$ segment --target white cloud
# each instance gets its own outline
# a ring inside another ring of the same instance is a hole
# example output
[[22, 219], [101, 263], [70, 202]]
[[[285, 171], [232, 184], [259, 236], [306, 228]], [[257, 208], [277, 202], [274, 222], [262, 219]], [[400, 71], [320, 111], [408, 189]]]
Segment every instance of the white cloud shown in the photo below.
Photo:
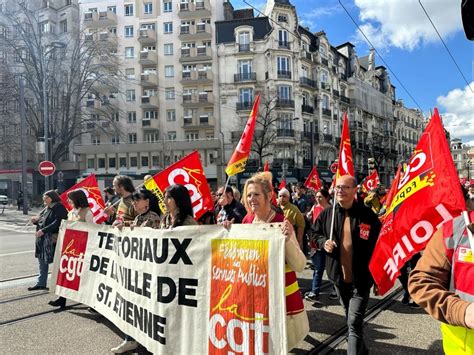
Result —
[[311, 30], [316, 31], [318, 26], [320, 26], [317, 21], [322, 18], [326, 18], [332, 16], [340, 14], [342, 10], [340, 6], [335, 5], [333, 6], [326, 6], [313, 8], [312, 10], [303, 12], [299, 14], [300, 18], [300, 25], [303, 26], [309, 27]]
[[[451, 91], [445, 96], [439, 96], [437, 99], [437, 103], [441, 106], [439, 110], [442, 116], [445, 127], [451, 134], [451, 138], [460, 138], [465, 143], [469, 143], [474, 146], [474, 94], [467, 85], [462, 89], [455, 89]], [[474, 89], [474, 81], [469, 84]]]
[[[354, 0], [356, 5], [360, 11], [359, 17], [362, 22], [361, 27], [371, 42], [379, 49], [385, 48], [391, 46], [407, 50], [413, 50], [422, 44], [439, 41], [437, 34], [422, 9], [417, 0]], [[462, 28], [462, 23], [460, 13], [460, 6], [458, 1], [448, 0], [423, 0], [422, 3], [444, 40]], [[357, 32], [357, 38], [362, 41], [366, 41], [361, 34]]]

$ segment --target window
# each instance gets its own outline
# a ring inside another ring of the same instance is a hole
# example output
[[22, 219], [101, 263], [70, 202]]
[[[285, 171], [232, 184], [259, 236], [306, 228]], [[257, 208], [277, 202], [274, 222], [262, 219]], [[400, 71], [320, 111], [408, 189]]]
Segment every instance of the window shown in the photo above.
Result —
[[144, 118], [148, 120], [151, 119], [157, 119], [158, 117], [158, 112], [156, 111], [145, 111]]
[[250, 106], [253, 101], [253, 89], [251, 88], [242, 88], [244, 89], [240, 89], [239, 96], [240, 101], [239, 102], [248, 104], [250, 108]]
[[100, 145], [100, 137], [98, 136], [91, 136], [91, 141], [92, 145]]
[[126, 101], [135, 101], [136, 97], [135, 92], [135, 90], [126, 90]]
[[165, 66], [165, 77], [174, 77], [174, 66], [170, 65], [169, 66]]
[[107, 9], [107, 11], [111, 12], [116, 13], [116, 6], [108, 6]]
[[167, 43], [165, 44], [164, 45], [164, 55], [173, 55], [173, 43]]
[[288, 37], [288, 31], [284, 30], [279, 30], [279, 47], [289, 48]]
[[0, 26], [0, 38], [8, 38], [8, 28], [3, 26]]
[[277, 57], [277, 70], [280, 71], [287, 72], [290, 70], [289, 63], [289, 58], [287, 57]]
[[130, 167], [137, 167], [138, 163], [138, 158], [136, 156], [132, 156], [131, 158], [130, 156]]
[[125, 5], [124, 10], [125, 8], [125, 16], [132, 16], [134, 15], [134, 11], [133, 4], [127, 4], [129, 5]]
[[98, 158], [98, 168], [100, 168], [104, 169], [105, 167], [105, 158]]
[[322, 58], [327, 59], [327, 53], [326, 46], [322, 44], [320, 44], [319, 48], [319, 52]]
[[251, 79], [250, 75], [252, 71], [252, 60], [239, 60], [238, 63], [238, 71], [242, 78], [242, 80], [247, 80]]
[[135, 69], [133, 68], [126, 68], [125, 71], [125, 73], [127, 80], [131, 80], [135, 79]]
[[185, 135], [187, 141], [195, 141], [199, 139], [199, 136], [198, 132], [186, 132]]
[[108, 167], [111, 168], [116, 168], [116, 158], [112, 157], [114, 158], [109, 158], [108, 161]]
[[136, 123], [136, 112], [134, 111], [130, 111], [128, 112], [127, 113], [127, 122], [130, 123]]
[[277, 85], [278, 98], [284, 100], [290, 100], [291, 98], [291, 87], [287, 85], [279, 85], [278, 87]]
[[119, 160], [119, 167], [122, 168], [126, 168], [127, 166], [127, 161], [126, 157], [120, 157]]
[[288, 21], [287, 15], [283, 14], [278, 14], [278, 22], [283, 22], [287, 23]]
[[125, 58], [134, 58], [134, 47], [125, 47]]
[[131, 26], [125, 26], [124, 29], [124, 36], [127, 37], [133, 37], [134, 35], [134, 29], [133, 25], [129, 25]]
[[147, 156], [141, 156], [141, 166], [144, 167], [148, 167], [149, 163], [149, 157]]
[[238, 36], [239, 42], [239, 44], [243, 45], [251, 43], [250, 42], [250, 32], [240, 32]]
[[114, 135], [113, 137], [112, 135], [111, 143], [114, 144], [119, 144], [120, 142], [120, 140], [119, 135]]
[[329, 97], [326, 95], [322, 95], [321, 106], [324, 109], [329, 109]]
[[177, 131], [171, 131], [167, 133], [168, 140], [173, 141], [175, 141], [177, 137], [176, 132]]
[[163, 12], [172, 12], [172, 2], [167, 0], [164, 0], [163, 3]]
[[91, 158], [87, 159], [87, 168], [90, 169], [94, 169], [95, 167], [95, 160], [94, 158]]
[[152, 155], [152, 166], [156, 167], [157, 166], [159, 165], [159, 157], [156, 155]]
[[165, 99], [168, 100], [174, 100], [175, 98], [175, 89], [173, 88], [165, 88]]
[[167, 117], [167, 121], [176, 121], [176, 111], [174, 110], [167, 110], [166, 117]]
[[171, 22], [166, 22], [162, 25], [164, 25], [164, 33], [167, 34], [171, 34], [173, 31], [173, 23]]
[[67, 20], [62, 20], [64, 21], [60, 21], [60, 29], [61, 33], [66, 33], [68, 31], [67, 24]]
[[136, 144], [137, 142], [137, 134], [135, 133], [130, 133], [132, 134], [128, 134], [128, 142], [131, 144]]
[[153, 12], [153, 7], [151, 2], [149, 2], [144, 4], [144, 14], [152, 14]]

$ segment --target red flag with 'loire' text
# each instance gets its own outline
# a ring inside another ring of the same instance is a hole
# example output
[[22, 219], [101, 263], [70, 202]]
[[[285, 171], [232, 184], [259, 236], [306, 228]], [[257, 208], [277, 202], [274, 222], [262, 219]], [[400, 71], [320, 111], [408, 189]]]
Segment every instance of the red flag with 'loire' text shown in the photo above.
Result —
[[415, 150], [407, 165], [406, 171], [401, 176], [396, 187], [395, 193], [385, 216], [382, 228], [369, 267], [381, 295], [385, 293], [392, 288], [402, 266], [415, 254], [424, 249], [426, 245], [436, 230], [446, 221], [458, 216], [466, 209], [465, 203], [444, 131], [437, 109], [435, 109], [432, 118], [421, 137]]

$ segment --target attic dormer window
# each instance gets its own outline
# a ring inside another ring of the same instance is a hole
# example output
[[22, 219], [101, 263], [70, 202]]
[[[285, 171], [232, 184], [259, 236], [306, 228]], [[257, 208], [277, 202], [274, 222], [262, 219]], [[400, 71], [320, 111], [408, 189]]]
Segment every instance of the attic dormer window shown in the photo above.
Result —
[[288, 22], [288, 18], [287, 15], [283, 14], [279, 14], [278, 17], [278, 22], [282, 22], [286, 23]]

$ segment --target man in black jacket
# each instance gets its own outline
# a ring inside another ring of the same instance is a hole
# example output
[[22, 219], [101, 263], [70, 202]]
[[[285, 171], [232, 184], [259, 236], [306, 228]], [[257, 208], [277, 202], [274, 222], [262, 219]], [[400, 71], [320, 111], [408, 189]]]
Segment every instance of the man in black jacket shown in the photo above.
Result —
[[330, 239], [331, 221], [333, 212], [332, 208], [325, 209], [318, 218], [313, 228], [313, 236], [319, 245], [322, 245], [327, 253], [326, 262], [326, 269], [330, 280], [334, 283], [339, 299], [345, 310], [348, 328], [348, 354], [364, 354], [368, 352], [363, 339], [363, 321], [373, 280], [368, 267], [380, 230], [381, 224], [375, 213], [369, 208], [363, 205], [362, 201], [355, 201], [357, 186], [355, 178], [346, 174], [338, 179], [335, 186], [336, 200], [332, 240]]
[[231, 221], [234, 223], [240, 224], [245, 216], [246, 212], [245, 207], [238, 201], [234, 197], [233, 190], [231, 186], [227, 186], [224, 193], [224, 187], [222, 186], [217, 190], [218, 205], [220, 208], [217, 214], [217, 223], [221, 224], [225, 221]]

